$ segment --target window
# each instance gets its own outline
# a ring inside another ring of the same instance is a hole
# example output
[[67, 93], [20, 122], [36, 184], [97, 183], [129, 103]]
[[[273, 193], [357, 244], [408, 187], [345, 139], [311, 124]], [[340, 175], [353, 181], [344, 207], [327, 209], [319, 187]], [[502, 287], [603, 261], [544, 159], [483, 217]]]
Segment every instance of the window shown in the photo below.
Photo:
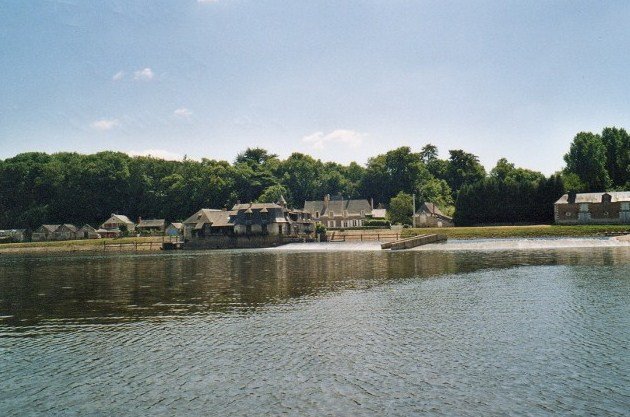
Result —
[[621, 210], [624, 211], [630, 211], [630, 202], [622, 202], [621, 205]]
[[589, 210], [588, 203], [581, 203], [580, 206], [580, 212], [588, 212]]

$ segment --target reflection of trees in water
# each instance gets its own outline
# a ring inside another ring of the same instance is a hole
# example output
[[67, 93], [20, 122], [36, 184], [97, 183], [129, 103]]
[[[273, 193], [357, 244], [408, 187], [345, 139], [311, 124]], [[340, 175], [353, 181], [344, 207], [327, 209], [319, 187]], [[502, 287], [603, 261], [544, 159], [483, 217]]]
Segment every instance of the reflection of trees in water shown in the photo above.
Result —
[[116, 322], [122, 319], [140, 319], [147, 316], [181, 314], [188, 314], [201, 311], [228, 311], [240, 308], [252, 308], [260, 305], [342, 289], [377, 285], [393, 280], [471, 272], [483, 269], [500, 269], [523, 265], [612, 265], [630, 262], [630, 251], [626, 248], [599, 248], [591, 249], [528, 251], [449, 252], [445, 251], [365, 252], [349, 251], [341, 252], [225, 251], [194, 253], [77, 257], [67, 256], [51, 258], [16, 257], [0, 265], [0, 315], [15, 316], [4, 323], [13, 324], [31, 324], [47, 319], [71, 320], [85, 318]]

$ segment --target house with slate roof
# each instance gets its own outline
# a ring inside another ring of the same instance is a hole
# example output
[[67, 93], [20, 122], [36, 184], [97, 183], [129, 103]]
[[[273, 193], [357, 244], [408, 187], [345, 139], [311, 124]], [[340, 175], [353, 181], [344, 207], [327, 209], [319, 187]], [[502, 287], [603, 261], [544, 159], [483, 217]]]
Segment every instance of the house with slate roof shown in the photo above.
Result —
[[97, 232], [95, 228], [94, 228], [88, 224], [86, 224], [80, 228], [77, 232], [77, 239], [97, 239], [101, 237]]
[[425, 202], [420, 207], [413, 216], [412, 220], [414, 227], [453, 227], [454, 225], [452, 218], [443, 214], [437, 206], [433, 203]]
[[203, 238], [213, 236], [220, 236], [231, 235], [233, 232], [233, 225], [229, 223], [230, 213], [224, 210], [210, 209], [201, 209], [183, 222], [183, 234], [185, 239], [198, 238]]
[[53, 231], [53, 240], [73, 240], [77, 239], [77, 234], [78, 228], [71, 224], [63, 224]]
[[567, 193], [554, 203], [554, 216], [556, 224], [630, 224], [630, 192], [626, 191], [619, 191], [617, 192], [581, 193]]
[[116, 237], [121, 235], [123, 230], [120, 228], [124, 226], [128, 232], [135, 232], [135, 225], [127, 216], [123, 215], [115, 214], [111, 214], [110, 218], [105, 221], [100, 227], [97, 231], [102, 237]]
[[307, 234], [314, 231], [314, 225], [310, 213], [300, 210], [290, 210], [286, 208], [286, 202], [282, 196], [277, 203], [258, 203], [238, 204], [234, 206], [230, 212], [230, 223], [234, 225], [234, 235], [280, 235], [287, 236], [292, 235]]
[[332, 197], [327, 195], [320, 201], [305, 201], [303, 211], [311, 214], [314, 221], [321, 223], [327, 228], [331, 229], [338, 228], [361, 227], [365, 221], [372, 217], [373, 208], [370, 202], [366, 199], [345, 199], [341, 196]]
[[54, 225], [48, 224], [44, 224], [35, 230], [32, 235], [32, 241], [48, 241], [53, 240], [55, 230], [61, 226], [58, 224]]
[[165, 231], [166, 227], [166, 219], [144, 219], [140, 218], [136, 227], [137, 231], [144, 234], [163, 235]]

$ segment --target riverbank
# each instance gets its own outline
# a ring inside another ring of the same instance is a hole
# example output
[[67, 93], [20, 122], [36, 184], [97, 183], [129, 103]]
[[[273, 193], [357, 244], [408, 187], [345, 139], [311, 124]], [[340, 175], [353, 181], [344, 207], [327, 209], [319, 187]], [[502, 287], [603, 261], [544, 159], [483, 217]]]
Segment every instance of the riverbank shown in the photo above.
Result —
[[112, 238], [60, 241], [38, 242], [14, 243], [0, 245], [0, 254], [23, 253], [44, 253], [67, 252], [105, 252], [128, 251], [157, 251], [161, 249], [161, 244], [166, 238], [159, 236], [153, 237], [142, 237]]
[[[398, 233], [401, 238], [424, 234], [444, 234], [450, 239], [466, 240], [477, 239], [533, 238], [576, 237], [601, 237], [614, 233], [630, 232], [630, 225], [590, 225], [570, 226], [548, 225], [535, 225], [531, 226], [492, 226], [470, 227], [404, 229], [397, 231], [386, 229], [334, 231], [336, 238], [351, 237], [347, 240], [356, 241], [360, 235], [367, 240], [378, 240], [377, 236], [393, 236]], [[0, 254], [7, 253], [44, 253], [67, 252], [112, 252], [159, 251], [164, 237], [133, 237], [127, 238], [40, 242], [16, 243], [0, 245]], [[624, 241], [630, 241], [630, 233], [623, 236], [618, 236], [615, 238]]]

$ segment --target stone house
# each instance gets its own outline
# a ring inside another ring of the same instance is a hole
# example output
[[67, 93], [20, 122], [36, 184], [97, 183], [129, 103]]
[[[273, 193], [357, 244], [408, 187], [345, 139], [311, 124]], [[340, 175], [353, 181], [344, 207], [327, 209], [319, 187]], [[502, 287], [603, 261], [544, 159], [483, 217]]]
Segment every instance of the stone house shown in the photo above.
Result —
[[122, 232], [121, 226], [125, 226], [128, 232], [135, 232], [135, 225], [127, 216], [123, 215], [115, 214], [111, 214], [110, 218], [105, 221], [100, 227], [98, 232], [101, 236], [105, 235], [108, 237], [114, 237], [119, 236]]
[[136, 227], [136, 231], [144, 234], [163, 235], [166, 228], [166, 223], [165, 219], [142, 219], [140, 218]]
[[560, 224], [630, 224], [630, 192], [626, 191], [621, 192], [577, 193], [567, 193], [554, 203], [554, 213], [555, 223]]
[[279, 235], [287, 236], [291, 235], [306, 234], [310, 233], [314, 231], [314, 225], [311, 219], [310, 213], [300, 210], [288, 210], [285, 206], [284, 199], [280, 199], [279, 203], [258, 203], [238, 204], [234, 206], [230, 212], [230, 223], [234, 226], [234, 235], [268, 235], [272, 236]]
[[53, 240], [73, 240], [77, 239], [77, 234], [78, 228], [71, 224], [61, 224], [53, 233]]
[[91, 226], [87, 224], [86, 224], [80, 228], [77, 232], [76, 237], [77, 235], [77, 239], [97, 239], [101, 237], [97, 232], [96, 229]]
[[322, 201], [305, 201], [303, 211], [310, 213], [314, 222], [321, 223], [328, 229], [355, 227], [361, 227], [365, 221], [371, 218], [373, 209], [372, 204], [365, 199], [345, 199], [341, 196], [330, 197], [330, 195], [325, 195]]
[[229, 223], [230, 214], [227, 210], [207, 209], [201, 209], [183, 222], [183, 235], [185, 239], [198, 238], [203, 238], [213, 236], [220, 236], [231, 235], [233, 232], [233, 225]]
[[444, 215], [434, 203], [430, 203], [424, 202], [413, 216], [412, 220], [413, 224], [413, 227], [454, 227], [453, 219], [451, 217]]
[[54, 233], [56, 229], [60, 227], [60, 225], [55, 225], [45, 224], [33, 231], [32, 237], [32, 241], [36, 242], [41, 241], [50, 241], [54, 239]]

